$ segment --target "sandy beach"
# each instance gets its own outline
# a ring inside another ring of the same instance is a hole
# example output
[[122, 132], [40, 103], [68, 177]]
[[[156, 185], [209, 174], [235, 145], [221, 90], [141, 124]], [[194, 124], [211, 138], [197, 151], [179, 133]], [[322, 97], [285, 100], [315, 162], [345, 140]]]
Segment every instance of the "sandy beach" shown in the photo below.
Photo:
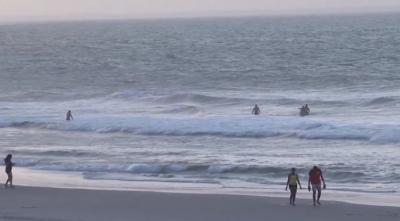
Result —
[[22, 221], [28, 220], [37, 221], [74, 221], [78, 220], [91, 221], [113, 220], [114, 221], [140, 220], [153, 221], [223, 221], [272, 220], [276, 221], [283, 220], [338, 220], [389, 221], [400, 220], [400, 208], [390, 207], [356, 205], [344, 203], [323, 201], [323, 205], [316, 208], [312, 207], [310, 200], [298, 200], [296, 207], [290, 207], [286, 199], [280, 198], [231, 195], [166, 193], [150, 192], [71, 189], [30, 187], [17, 187], [13, 189], [0, 189], [0, 219]]

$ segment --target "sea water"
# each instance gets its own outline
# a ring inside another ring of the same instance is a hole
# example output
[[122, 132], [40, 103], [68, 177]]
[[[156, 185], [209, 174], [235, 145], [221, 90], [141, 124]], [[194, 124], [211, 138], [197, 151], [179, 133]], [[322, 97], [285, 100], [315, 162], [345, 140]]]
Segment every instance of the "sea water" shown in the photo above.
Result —
[[[400, 15], [392, 14], [368, 15], [233, 18], [68, 22], [32, 24], [0, 24], [0, 155], [13, 153], [16, 166], [45, 171], [80, 172], [85, 180], [119, 180], [136, 182], [213, 184], [225, 188], [265, 188], [275, 190], [284, 188], [290, 168], [296, 167], [305, 187], [311, 166], [317, 165], [321, 167], [330, 190], [341, 192], [361, 192], [367, 194], [385, 194], [400, 197]], [[307, 103], [311, 106], [311, 116], [300, 117], [298, 108]], [[251, 110], [255, 103], [261, 107], [261, 116], [252, 116]], [[67, 122], [65, 116], [66, 110], [71, 110], [75, 120]]]

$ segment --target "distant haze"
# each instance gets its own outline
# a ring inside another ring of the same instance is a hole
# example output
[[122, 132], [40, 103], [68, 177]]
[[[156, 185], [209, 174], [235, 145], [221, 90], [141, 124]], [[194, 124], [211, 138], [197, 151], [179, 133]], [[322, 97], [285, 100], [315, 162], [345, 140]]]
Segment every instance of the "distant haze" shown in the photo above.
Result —
[[400, 0], [0, 0], [0, 17], [1, 21], [14, 20], [47, 20], [94, 19], [127, 18], [160, 17], [187, 17], [210, 16], [226, 16], [259, 15], [296, 14], [354, 13], [373, 12], [400, 11]]

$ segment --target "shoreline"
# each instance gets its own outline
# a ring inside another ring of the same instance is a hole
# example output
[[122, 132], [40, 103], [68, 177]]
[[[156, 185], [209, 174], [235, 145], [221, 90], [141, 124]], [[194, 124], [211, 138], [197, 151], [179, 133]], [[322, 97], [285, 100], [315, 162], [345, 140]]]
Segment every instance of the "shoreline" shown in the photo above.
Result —
[[[284, 185], [281, 191], [275, 189], [243, 188], [227, 188], [217, 184], [180, 183], [168, 182], [138, 181], [102, 180], [97, 180], [85, 179], [81, 172], [71, 172], [49, 171], [35, 170], [27, 168], [14, 168], [14, 183], [17, 188], [46, 188], [76, 190], [90, 190], [107, 191], [130, 192], [168, 193], [173, 194], [213, 195], [219, 195], [242, 196], [255, 197], [278, 198], [286, 200], [289, 196], [289, 191], [284, 191]], [[333, 191], [328, 189], [323, 191], [321, 200], [324, 201], [370, 206], [396, 207], [400, 208], [400, 196], [385, 194], [380, 194], [376, 193], [372, 194], [355, 192], [347, 192]], [[311, 203], [312, 194], [304, 188], [298, 191], [297, 198]], [[0, 176], [0, 180], [5, 180], [5, 173]]]
[[91, 221], [113, 220], [118, 221], [134, 220], [161, 221], [223, 221], [227, 221], [290, 220], [294, 218], [298, 220], [353, 221], [391, 221], [398, 220], [400, 216], [400, 208], [396, 207], [373, 206], [359, 205], [329, 201], [322, 201], [322, 206], [313, 207], [310, 200], [298, 199], [295, 207], [289, 205], [288, 200], [283, 198], [254, 196], [215, 194], [171, 193], [135, 191], [98, 190], [80, 189], [72, 189], [37, 187], [17, 187], [13, 189], [0, 188], [0, 194], [2, 198], [0, 205], [2, 209], [0, 213], [0, 220], [12, 220], [21, 221], [30, 220], [37, 221], [41, 220], [64, 221], [80, 220]]

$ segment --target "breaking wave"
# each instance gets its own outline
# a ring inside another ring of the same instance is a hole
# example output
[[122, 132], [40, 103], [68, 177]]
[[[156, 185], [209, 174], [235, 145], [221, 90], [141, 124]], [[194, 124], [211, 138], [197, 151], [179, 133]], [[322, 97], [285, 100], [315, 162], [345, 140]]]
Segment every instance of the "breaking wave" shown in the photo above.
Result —
[[398, 101], [399, 100], [393, 97], [379, 97], [374, 99], [373, 99], [365, 104], [368, 106], [381, 105], [391, 103]]
[[222, 116], [204, 117], [171, 118], [155, 117], [146, 117], [148, 116], [137, 117], [97, 116], [99, 117], [91, 117], [81, 118], [71, 122], [59, 121], [48, 122], [25, 120], [6, 122], [0, 122], [0, 127], [29, 128], [33, 128], [53, 130], [68, 131], [108, 133], [115, 133], [120, 132], [141, 135], [184, 136], [215, 136], [245, 138], [290, 137], [304, 139], [349, 140], [360, 140], [369, 142], [385, 144], [388, 143], [400, 143], [400, 125], [373, 125], [349, 124], [334, 122], [326, 122], [314, 120], [308, 118], [288, 117], [226, 117]]
[[[142, 175], [146, 174], [153, 175], [171, 175], [162, 177], [174, 177], [174, 175], [192, 176], [221, 178], [233, 176], [240, 176], [244, 175], [250, 179], [251, 177], [266, 176], [270, 178], [281, 178], [286, 176], [288, 172], [288, 167], [278, 167], [263, 165], [233, 165], [229, 164], [225, 165], [221, 164], [184, 164], [174, 163], [168, 164], [146, 163], [116, 164], [88, 163], [84, 164], [80, 163], [72, 164], [74, 163], [25, 160], [15, 161], [19, 166], [32, 168], [38, 170], [76, 172], [88, 173], [92, 174], [99, 173], [109, 174], [113, 173], [126, 174], [138, 174]], [[348, 171], [344, 170], [340, 171], [328, 167], [324, 167], [324, 173], [332, 179], [339, 180], [344, 183], [349, 182], [353, 182], [356, 180], [364, 180], [364, 182], [374, 182], [365, 173], [358, 171]], [[302, 176], [306, 177], [310, 168], [297, 168], [297, 170]]]
[[[19, 166], [28, 166], [35, 169], [63, 171], [88, 172], [104, 172], [127, 173], [141, 174], [148, 173], [162, 174], [173, 173], [192, 173], [215, 174], [224, 174], [228, 173], [237, 174], [267, 174], [270, 176], [286, 174], [288, 173], [288, 167], [278, 167], [254, 165], [232, 165], [210, 164], [157, 164], [143, 163], [121, 164], [82, 164], [60, 163], [49, 162], [45, 163], [42, 161], [26, 160], [28, 161], [17, 161]], [[339, 179], [343, 179], [367, 176], [361, 172], [341, 171], [337, 171], [326, 171], [332, 176]], [[298, 171], [302, 173], [307, 174], [309, 168], [298, 168]], [[324, 169], [329, 170], [329, 167]]]
[[238, 104], [243, 105], [250, 105], [255, 103], [266, 104], [270, 104], [272, 103], [280, 105], [293, 105], [297, 106], [306, 103], [311, 103], [315, 105], [332, 105], [336, 106], [349, 105], [350, 102], [335, 100], [305, 100], [281, 97], [263, 99], [251, 98], [227, 97], [223, 97], [213, 96], [191, 93], [184, 93], [180, 94], [169, 95], [159, 98], [155, 100], [155, 102], [165, 104], [195, 103], [196, 104], [206, 104], [210, 105], [215, 104], [222, 105], [220, 104], [229, 105], [234, 105]]

